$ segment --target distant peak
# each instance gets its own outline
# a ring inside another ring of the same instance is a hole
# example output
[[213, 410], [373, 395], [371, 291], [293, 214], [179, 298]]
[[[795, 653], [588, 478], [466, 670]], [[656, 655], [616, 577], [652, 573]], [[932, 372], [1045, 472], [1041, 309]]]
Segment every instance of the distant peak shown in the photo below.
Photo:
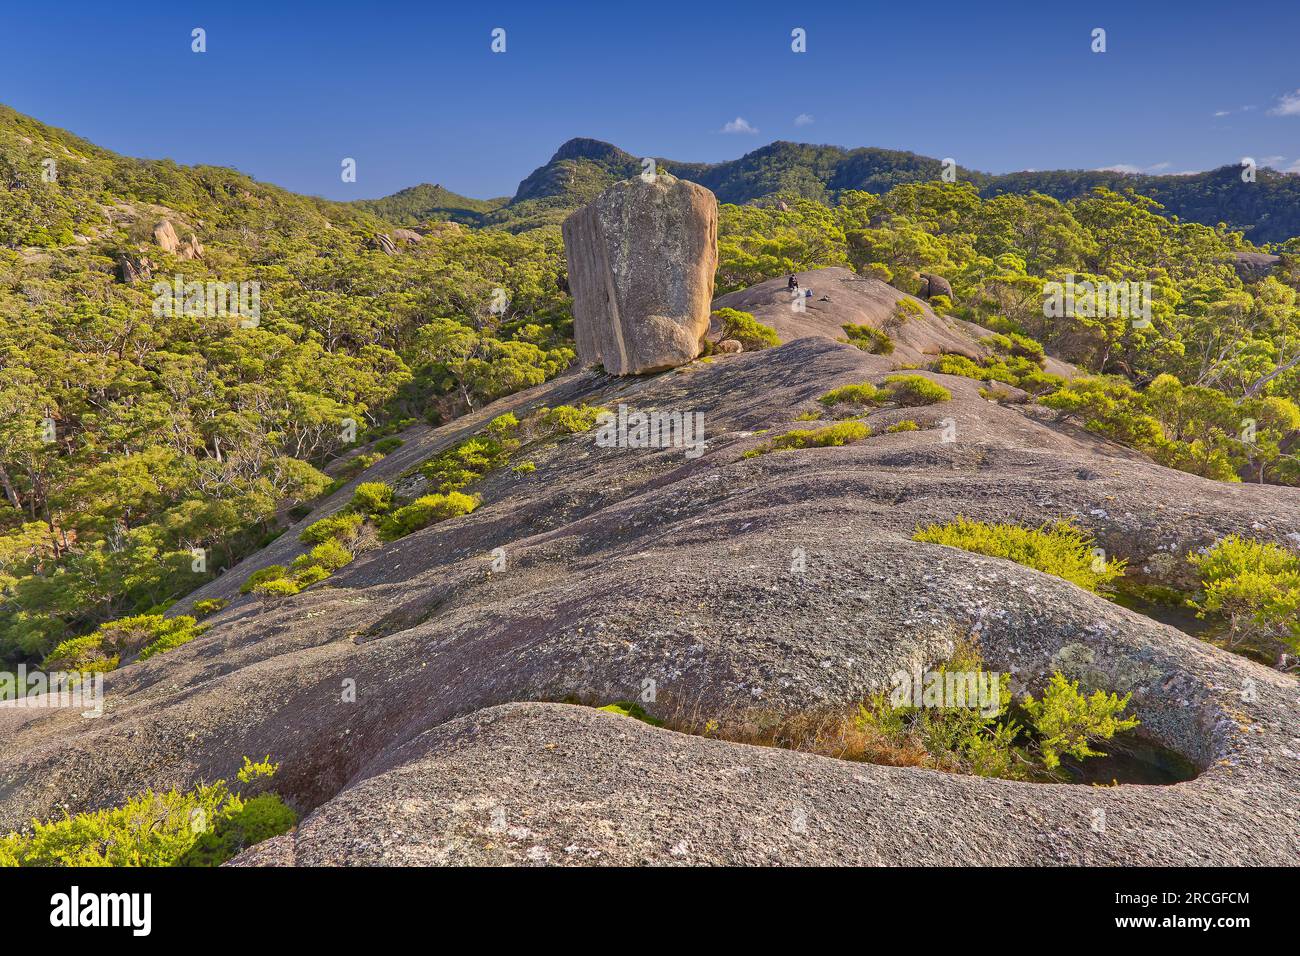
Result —
[[605, 160], [625, 160], [631, 156], [610, 143], [590, 138], [573, 138], [561, 145], [551, 159], [552, 163], [563, 160], [580, 159]]

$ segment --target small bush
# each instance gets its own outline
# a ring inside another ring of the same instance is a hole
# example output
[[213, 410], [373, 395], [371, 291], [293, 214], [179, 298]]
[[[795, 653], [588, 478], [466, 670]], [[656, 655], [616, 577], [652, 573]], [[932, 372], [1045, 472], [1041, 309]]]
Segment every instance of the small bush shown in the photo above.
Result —
[[558, 433], [575, 434], [585, 432], [595, 427], [599, 414], [604, 410], [599, 407], [585, 405], [579, 406], [562, 405], [554, 408], [543, 408], [536, 416], [537, 425], [547, 433]]
[[848, 404], [860, 406], [876, 405], [887, 397], [875, 386], [869, 383], [843, 385], [833, 389], [821, 396], [818, 400], [821, 404], [829, 407], [839, 404]]
[[297, 814], [275, 794], [262, 794], [240, 803], [239, 807], [227, 806], [219, 816], [212, 828], [200, 834], [186, 853], [179, 858], [176, 865], [190, 867], [216, 867], [231, 859], [247, 848], [291, 830], [297, 822]]
[[374, 452], [384, 455], [388, 454], [405, 444], [403, 440], [394, 436], [390, 436], [379, 440], [372, 447]]
[[354, 554], [337, 540], [330, 539], [312, 548], [307, 557], [311, 566], [321, 567], [331, 573], [345, 566], [353, 560]]
[[167, 618], [160, 614], [146, 614], [121, 618], [101, 625], [93, 634], [60, 643], [45, 660], [42, 667], [52, 670], [72, 670], [105, 671], [114, 669], [118, 664], [139, 658], [145, 659], [187, 643], [204, 631], [193, 616]]
[[[218, 866], [250, 846], [293, 829], [298, 816], [275, 794], [265, 794], [246, 799], [221, 780], [183, 792], [174, 789], [163, 793], [146, 791], [116, 808], [77, 814], [44, 823], [34, 822], [31, 834], [11, 833], [0, 839], [0, 865], [56, 867], [107, 866]], [[270, 772], [256, 774], [263, 779], [274, 773], [274, 767], [264, 762], [253, 768], [271, 767]]]
[[896, 331], [909, 321], [919, 318], [924, 315], [924, 309], [916, 300], [909, 298], [900, 298], [896, 302], [890, 315], [885, 322], [886, 331]]
[[766, 443], [758, 448], [748, 451], [742, 457], [749, 458], [775, 451], [815, 447], [843, 446], [870, 437], [871, 429], [864, 423], [856, 421], [846, 421], [817, 429], [790, 431]]
[[853, 324], [845, 324], [841, 326], [847, 337], [849, 342], [860, 349], [873, 354], [888, 355], [893, 353], [895, 346], [892, 338], [885, 332], [867, 325]]
[[1061, 673], [1054, 673], [1040, 701], [1028, 696], [1022, 704], [1038, 737], [1036, 748], [1048, 770], [1058, 768], [1062, 754], [1081, 759], [1105, 754], [1091, 749], [1091, 744], [1113, 737], [1115, 733], [1137, 727], [1137, 718], [1123, 718], [1122, 714], [1131, 699], [1131, 693], [1120, 699], [1113, 693], [1108, 695], [1099, 689], [1087, 698], [1078, 691], [1078, 682], [1070, 682]]
[[193, 606], [194, 612], [201, 617], [207, 616], [225, 608], [230, 602], [225, 599], [206, 599], [204, 600], [196, 601]]
[[722, 329], [722, 339], [734, 339], [740, 342], [745, 351], [752, 351], [781, 345], [779, 337], [774, 329], [757, 321], [751, 313], [729, 308], [724, 308], [715, 311], [712, 315], [720, 321]]
[[251, 588], [251, 592], [261, 597], [282, 597], [296, 595], [301, 589], [300, 585], [287, 577], [271, 578], [260, 580]]
[[647, 714], [643, 708], [636, 702], [621, 701], [597, 708], [598, 710], [638, 720], [656, 727], [663, 726], [663, 722], [656, 719]]
[[285, 578], [289, 571], [284, 565], [273, 564], [252, 573], [240, 587], [240, 594], [252, 593], [260, 584], [271, 581]]
[[1034, 529], [1011, 524], [988, 524], [959, 517], [945, 525], [931, 525], [918, 529], [914, 536], [915, 541], [946, 545], [985, 555], [1011, 560], [1039, 571], [1060, 577], [1094, 593], [1108, 590], [1114, 581], [1122, 576], [1125, 562], [1108, 559], [1093, 550], [1093, 538], [1067, 521]]
[[393, 501], [394, 491], [389, 485], [383, 482], [365, 482], [357, 486], [347, 507], [352, 511], [362, 515], [373, 516], [385, 513], [390, 509]]
[[966, 356], [953, 353], [943, 353], [931, 366], [932, 370], [938, 373], [959, 376], [985, 381], [991, 377], [989, 371]]
[[441, 494], [456, 491], [483, 478], [492, 471], [507, 464], [510, 456], [519, 446], [519, 441], [511, 435], [518, 424], [513, 414], [493, 420], [481, 433], [432, 458], [421, 467], [421, 472]]
[[395, 511], [381, 522], [379, 529], [381, 540], [392, 541], [442, 520], [471, 513], [480, 503], [480, 498], [455, 491], [424, 496]]
[[886, 389], [891, 400], [904, 407], [917, 407], [950, 400], [952, 396], [950, 390], [919, 375], [893, 375], [885, 379]]
[[1188, 559], [1201, 576], [1201, 593], [1192, 602], [1200, 617], [1221, 621], [1218, 636], [1229, 649], [1249, 651], [1270, 662], [1279, 661], [1282, 654], [1300, 654], [1300, 556], [1276, 544], [1248, 539], [1233, 535], [1224, 539], [1202, 554], [1191, 554]]
[[312, 523], [299, 534], [299, 541], [304, 544], [318, 544], [328, 540], [348, 541], [355, 536], [364, 519], [364, 515], [348, 512], [329, 516]]
[[47, 655], [41, 666], [47, 670], [70, 671], [80, 671], [94, 673], [111, 671], [119, 666], [120, 658], [104, 647], [101, 637], [97, 633], [65, 640], [58, 645]]
[[331, 576], [331, 571], [319, 565], [306, 564], [295, 571], [292, 577], [284, 580], [294, 586], [295, 590], [283, 592], [290, 594], [295, 593]]
[[907, 432], [919, 430], [919, 426], [914, 420], [902, 420], [894, 424], [887, 427], [886, 432], [891, 433]]

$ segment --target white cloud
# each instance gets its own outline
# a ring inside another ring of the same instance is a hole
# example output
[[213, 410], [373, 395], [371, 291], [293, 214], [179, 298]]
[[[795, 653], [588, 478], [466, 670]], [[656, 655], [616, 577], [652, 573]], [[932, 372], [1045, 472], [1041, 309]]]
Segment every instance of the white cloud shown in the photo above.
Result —
[[756, 134], [760, 131], [751, 125], [748, 121], [741, 117], [738, 117], [733, 120], [726, 123], [721, 131], [722, 133], [735, 134]]
[[794, 119], [794, 125], [797, 127], [812, 125], [815, 121], [812, 115], [805, 113], [801, 113]]
[[1300, 159], [1297, 159], [1282, 172], [1300, 174]]
[[1225, 110], [1219, 110], [1212, 115], [1216, 118], [1224, 117], [1230, 115], [1231, 111]]
[[1279, 98], [1278, 103], [1268, 111], [1270, 115], [1287, 116], [1300, 115], [1300, 88], [1295, 91], [1285, 94]]
[[1154, 164], [1146, 168], [1148, 172], [1159, 172], [1169, 168], [1172, 164], [1166, 161]]
[[1286, 157], [1282, 155], [1273, 155], [1262, 157], [1259, 164], [1276, 168], [1280, 163], [1284, 161]]

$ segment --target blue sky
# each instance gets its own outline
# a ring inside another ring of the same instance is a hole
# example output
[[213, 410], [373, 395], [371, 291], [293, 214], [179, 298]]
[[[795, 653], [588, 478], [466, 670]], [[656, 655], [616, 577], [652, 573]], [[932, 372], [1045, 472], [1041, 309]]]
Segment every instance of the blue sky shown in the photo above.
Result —
[[[617, 3], [568, 4], [349, 2], [90, 2], [10, 3], [0, 19], [0, 102], [124, 154], [233, 166], [266, 182], [337, 199], [377, 197], [426, 180], [477, 197], [507, 195], [564, 140], [583, 135], [611, 141], [632, 153], [698, 161], [731, 159], [775, 139], [907, 149], [996, 173], [1020, 169], [1126, 167], [1154, 172], [1198, 171], [1253, 156], [1259, 162], [1300, 171], [1300, 3], [1247, 8], [1218, 2], [1036, 3]], [[344, 156], [357, 159], [357, 183], [343, 183], [338, 172]], [[206, 29], [208, 52], [191, 53], [191, 29]], [[791, 52], [791, 29], [807, 30], [807, 53]], [[506, 53], [491, 53], [491, 30], [506, 29]], [[1107, 52], [1091, 53], [1091, 31], [1106, 29]]]

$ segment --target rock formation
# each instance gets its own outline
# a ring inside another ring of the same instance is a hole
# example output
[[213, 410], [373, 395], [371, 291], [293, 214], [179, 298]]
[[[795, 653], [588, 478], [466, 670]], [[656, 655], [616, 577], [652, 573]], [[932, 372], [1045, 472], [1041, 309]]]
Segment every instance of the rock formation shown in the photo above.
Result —
[[[577, 370], [434, 429], [417, 425], [396, 449], [259, 552], [177, 604], [170, 613], [189, 614], [195, 599], [228, 598], [197, 640], [109, 674], [104, 717], [0, 706], [0, 829], [118, 803], [139, 792], [229, 777], [245, 753], [281, 762], [275, 788], [305, 814], [299, 829], [253, 855], [302, 863], [763, 863], [1290, 865], [1300, 851], [1300, 761], [1295, 760], [1296, 679], [1211, 645], [1064, 581], [1018, 564], [911, 539], [918, 524], [966, 516], [1031, 526], [1070, 517], [1138, 572], [1162, 562], [1187, 567], [1186, 556], [1231, 532], [1283, 543], [1300, 524], [1300, 490], [1218, 482], [1175, 471], [1019, 407], [987, 403], [974, 379], [929, 374], [953, 395], [934, 409], [878, 408], [868, 415], [874, 437], [852, 445], [743, 457], [771, 430], [795, 428], [828, 389], [892, 375], [896, 357], [874, 355], [824, 337], [807, 338], [631, 383]], [[889, 686], [893, 672], [946, 659], [955, 641], [976, 632], [990, 669], [1011, 673], [1036, 693], [1056, 669], [1094, 689], [1130, 693], [1147, 737], [1188, 757], [1204, 772], [1193, 782], [1171, 786], [1038, 785], [860, 763], [673, 732], [582, 706], [531, 702], [574, 699], [597, 704], [630, 699], [654, 679], [653, 716], [796, 713], [827, 706], [848, 707]], [[708, 421], [708, 451], [693, 463], [678, 450], [604, 448], [582, 434], [528, 451], [539, 480], [522, 482], [506, 467], [479, 485], [481, 507], [360, 556], [322, 586], [270, 604], [238, 590], [254, 570], [304, 554], [303, 527], [346, 506], [356, 482], [397, 479], [508, 411], [585, 402], [611, 407], [632, 393], [639, 408], [697, 408]], [[507, 571], [487, 575], [484, 556], [500, 546], [511, 555]], [[339, 685], [355, 680], [357, 703], [340, 704]], [[791, 573], [791, 549], [806, 550], [806, 571]], [[887, 428], [906, 417], [922, 428], [893, 434]], [[806, 810], [807, 832], [791, 829], [791, 814]], [[1105, 835], [1092, 828], [1099, 808], [1110, 822]]]
[[153, 262], [147, 258], [130, 252], [119, 252], [118, 257], [118, 273], [120, 281], [127, 284], [132, 284], [140, 280], [150, 278], [153, 273]]
[[708, 325], [717, 257], [717, 202], [709, 189], [660, 173], [651, 182], [636, 178], [615, 184], [563, 222], [563, 232], [570, 284], [574, 297], [574, 320], [578, 354], [584, 365], [600, 364], [613, 375], [643, 374], [679, 366], [698, 357]]
[[405, 243], [419, 243], [423, 238], [419, 233], [409, 229], [402, 228], [394, 229], [391, 235], [395, 241]]
[[918, 297], [929, 300], [939, 295], [946, 296], [951, 302], [953, 298], [953, 293], [950, 283], [943, 277], [928, 273], [921, 273], [922, 286], [918, 293]]
[[1245, 281], [1255, 281], [1269, 274], [1280, 261], [1280, 256], [1265, 253], [1240, 251], [1234, 254], [1234, 267], [1239, 276]]
[[156, 243], [163, 251], [170, 253], [176, 253], [180, 245], [180, 241], [171, 222], [165, 218], [153, 227], [153, 236]]

